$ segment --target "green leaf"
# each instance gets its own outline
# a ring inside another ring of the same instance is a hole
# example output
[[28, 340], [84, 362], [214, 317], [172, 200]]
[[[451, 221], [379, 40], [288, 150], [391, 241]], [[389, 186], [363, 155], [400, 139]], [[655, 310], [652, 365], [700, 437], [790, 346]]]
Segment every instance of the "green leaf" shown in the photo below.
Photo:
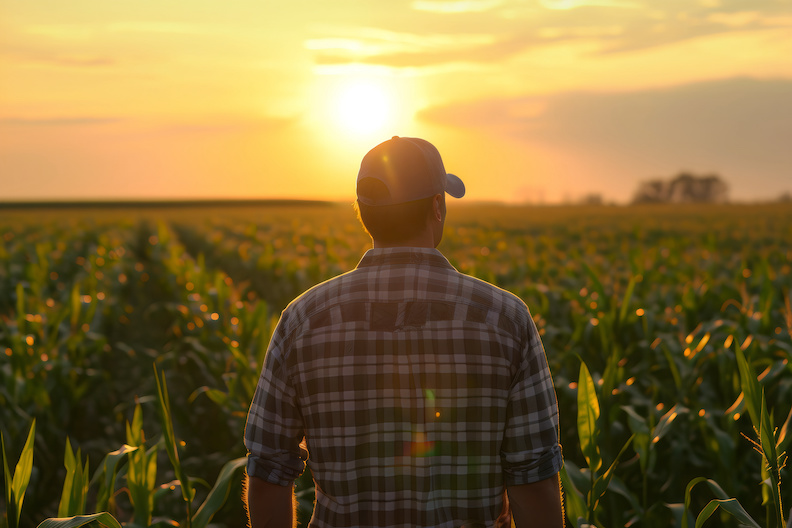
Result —
[[696, 518], [695, 528], [700, 528], [704, 523], [719, 506], [719, 500], [714, 499], [709, 502]]
[[179, 480], [183, 498], [186, 504], [188, 519], [192, 518], [191, 503], [195, 495], [195, 491], [179, 460], [178, 449], [171, 417], [171, 413], [166, 381], [164, 374], [161, 380], [155, 364], [154, 366], [156, 383], [165, 443], [165, 449], [173, 467], [177, 478]]
[[595, 509], [607, 490], [614, 473], [614, 471], [621, 457], [632, 442], [636, 435], [632, 435], [623, 446], [612, 463], [603, 475], [596, 480], [590, 494]]
[[588, 522], [586, 518], [587, 512], [586, 504], [583, 495], [575, 486], [567, 471], [566, 465], [560, 469], [560, 475], [564, 497], [564, 507], [567, 517], [572, 525], [577, 528], [580, 528], [581, 522]]
[[88, 466], [87, 461], [85, 467], [81, 463], [81, 452], [79, 448], [75, 454], [72, 449], [69, 439], [67, 438], [64, 461], [66, 472], [61, 498], [58, 509], [58, 517], [65, 517], [83, 514], [85, 509], [85, 502], [88, 484]]
[[632, 406], [625, 405], [620, 408], [627, 413], [628, 419], [628, 424], [631, 430], [632, 431], [637, 434], [649, 434], [650, 430], [645, 418], [639, 415]]
[[626, 318], [627, 313], [629, 308], [629, 304], [631, 300], [636, 282], [635, 281], [635, 276], [631, 277], [624, 295], [621, 305], [619, 313], [619, 324], [623, 323]]
[[15, 507], [17, 519], [17, 523], [21, 512], [25, 494], [30, 480], [33, 464], [33, 456], [35, 437], [36, 420], [33, 419], [28, 435], [18, 462], [15, 468], [12, 484], [13, 496], [16, 502]]
[[64, 458], [64, 465], [66, 469], [66, 473], [65, 477], [58, 509], [58, 516], [62, 518], [69, 517], [71, 510], [71, 505], [72, 489], [74, 485], [75, 467], [75, 459], [70, 440], [67, 436]]
[[231, 486], [234, 482], [233, 477], [237, 470], [245, 466], [248, 457], [241, 457], [226, 463], [222, 468], [219, 476], [204, 502], [199, 508], [192, 519], [192, 524], [193, 528], [205, 528], [211, 520], [213, 516], [224, 504], [229, 494]]
[[778, 434], [778, 438], [776, 446], [778, 452], [784, 452], [786, 448], [788, 442], [791, 437], [789, 435], [790, 423], [792, 420], [792, 408], [790, 411], [784, 423], [780, 429]]
[[598, 471], [602, 463], [597, 440], [598, 433], [597, 420], [600, 414], [600, 409], [593, 380], [585, 363], [581, 361], [578, 385], [577, 400], [578, 407], [577, 424], [581, 450], [592, 472]]
[[108, 528], [122, 528], [122, 525], [109, 513], [103, 512], [87, 515], [82, 515], [65, 518], [53, 518], [47, 519], [40, 523], [37, 528], [78, 528], [93, 523], [98, 523], [100, 526]]
[[139, 402], [135, 407], [132, 423], [127, 422], [126, 426], [127, 438], [127, 443], [138, 449], [130, 453], [127, 468], [127, 486], [133, 509], [133, 520], [135, 524], [146, 526], [150, 524], [153, 505], [153, 491], [155, 487], [156, 473], [156, 458], [158, 446], [154, 445], [146, 452], [144, 434], [142, 427], [142, 412]]
[[12, 480], [8, 464], [5, 446], [4, 437], [0, 432], [0, 444], [2, 447], [3, 463], [4, 477], [5, 491], [7, 510], [6, 512], [9, 528], [17, 528], [18, 524], [19, 516], [16, 506], [16, 502], [13, 489]]
[[761, 424], [759, 429], [760, 443], [765, 460], [766, 465], [770, 478], [770, 493], [774, 506], [774, 515], [776, 519], [777, 526], [783, 526], [783, 510], [780, 487], [780, 470], [776, 448], [776, 443], [771, 422], [766, 406], [764, 391], [762, 391], [761, 398]]
[[708, 480], [704, 477], [698, 477], [691, 480], [688, 484], [685, 491], [684, 509], [684, 513], [682, 517], [682, 528], [689, 528], [689, 513], [691, 498], [691, 493], [693, 488], [699, 483]]
[[97, 496], [96, 508], [99, 510], [105, 510], [114, 491], [114, 485], [117, 473], [117, 465], [121, 459], [129, 453], [137, 450], [139, 448], [130, 446], [125, 444], [117, 450], [107, 454], [94, 475], [93, 481], [99, 481], [99, 490]]
[[210, 400], [222, 407], [226, 405], [229, 399], [228, 394], [217, 389], [210, 388], [206, 386], [204, 386], [195, 390], [190, 396], [188, 401], [191, 402], [195, 400], [199, 394], [205, 393]]
[[717, 498], [709, 503], [702, 511], [697, 518], [695, 526], [699, 528], [719, 506], [736, 518], [743, 524], [752, 528], [761, 528], [757, 522], [751, 517], [747, 513], [736, 499], [729, 497], [727, 493], [722, 489], [718, 483], [713, 480], [702, 477], [697, 477], [689, 482], [685, 492], [685, 499], [684, 508], [685, 514], [682, 519], [682, 528], [688, 528], [689, 524], [689, 510], [690, 506], [692, 489], [698, 484], [702, 482], [706, 482], [711, 491]]
[[757, 377], [751, 365], [746, 359], [740, 347], [735, 340], [734, 346], [740, 375], [741, 386], [751, 419], [755, 427], [759, 427], [761, 423], [760, 409], [761, 405], [760, 401], [761, 393], [760, 383], [758, 382]]
[[672, 422], [681, 414], [685, 413], [689, 410], [676, 404], [666, 412], [652, 431], [652, 442], [655, 443], [659, 441], [668, 431]]
[[715, 499], [711, 500], [698, 516], [696, 520], [695, 528], [701, 528], [707, 519], [716, 511], [719, 506], [736, 518], [742, 525], [752, 528], [762, 528], [744, 509], [736, 498], [728, 499]]

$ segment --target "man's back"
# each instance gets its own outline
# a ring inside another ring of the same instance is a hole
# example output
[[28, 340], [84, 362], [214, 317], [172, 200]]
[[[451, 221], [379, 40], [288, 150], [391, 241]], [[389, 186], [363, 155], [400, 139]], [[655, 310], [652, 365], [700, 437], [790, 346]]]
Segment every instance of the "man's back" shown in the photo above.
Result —
[[561, 467], [555, 396], [541, 342], [526, 307], [518, 298], [489, 284], [458, 273], [437, 250], [423, 248], [370, 249], [357, 269], [309, 290], [285, 310], [272, 341], [248, 421], [246, 440], [250, 454], [248, 474], [273, 483], [288, 484], [302, 471], [300, 442], [305, 435], [318, 498], [311, 526], [492, 526], [501, 511], [503, 488], [552, 478]]

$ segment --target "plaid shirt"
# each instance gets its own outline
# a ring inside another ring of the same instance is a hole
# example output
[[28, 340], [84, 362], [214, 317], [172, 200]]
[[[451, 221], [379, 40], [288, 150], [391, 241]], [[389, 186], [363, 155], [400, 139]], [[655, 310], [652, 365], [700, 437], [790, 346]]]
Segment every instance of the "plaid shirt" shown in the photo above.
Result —
[[508, 292], [456, 271], [438, 250], [414, 248], [369, 249], [356, 269], [312, 288], [290, 304], [283, 313], [271, 341], [247, 421], [245, 441], [248, 451], [247, 473], [274, 484], [289, 485], [303, 472], [307, 457], [316, 485], [316, 502], [310, 527], [433, 527], [492, 526], [503, 508], [503, 487], [534, 482], [554, 476], [562, 465], [556, 398], [543, 347], [525, 303]]

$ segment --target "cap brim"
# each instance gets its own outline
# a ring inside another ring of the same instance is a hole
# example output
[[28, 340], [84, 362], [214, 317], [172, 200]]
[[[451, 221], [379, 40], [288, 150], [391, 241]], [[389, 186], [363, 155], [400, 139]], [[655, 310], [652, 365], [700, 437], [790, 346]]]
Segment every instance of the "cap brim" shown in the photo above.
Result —
[[453, 174], [448, 173], [450, 174], [446, 174], [446, 192], [450, 195], [455, 198], [462, 198], [465, 194], [465, 186], [463, 182], [460, 178]]

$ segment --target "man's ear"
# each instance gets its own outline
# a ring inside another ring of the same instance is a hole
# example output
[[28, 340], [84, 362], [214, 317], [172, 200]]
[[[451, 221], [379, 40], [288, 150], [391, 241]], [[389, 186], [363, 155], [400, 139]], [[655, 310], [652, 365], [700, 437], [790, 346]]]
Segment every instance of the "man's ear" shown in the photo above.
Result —
[[432, 211], [434, 219], [438, 222], [442, 222], [444, 218], [443, 210], [443, 206], [442, 202], [443, 198], [440, 194], [434, 196], [432, 204]]

